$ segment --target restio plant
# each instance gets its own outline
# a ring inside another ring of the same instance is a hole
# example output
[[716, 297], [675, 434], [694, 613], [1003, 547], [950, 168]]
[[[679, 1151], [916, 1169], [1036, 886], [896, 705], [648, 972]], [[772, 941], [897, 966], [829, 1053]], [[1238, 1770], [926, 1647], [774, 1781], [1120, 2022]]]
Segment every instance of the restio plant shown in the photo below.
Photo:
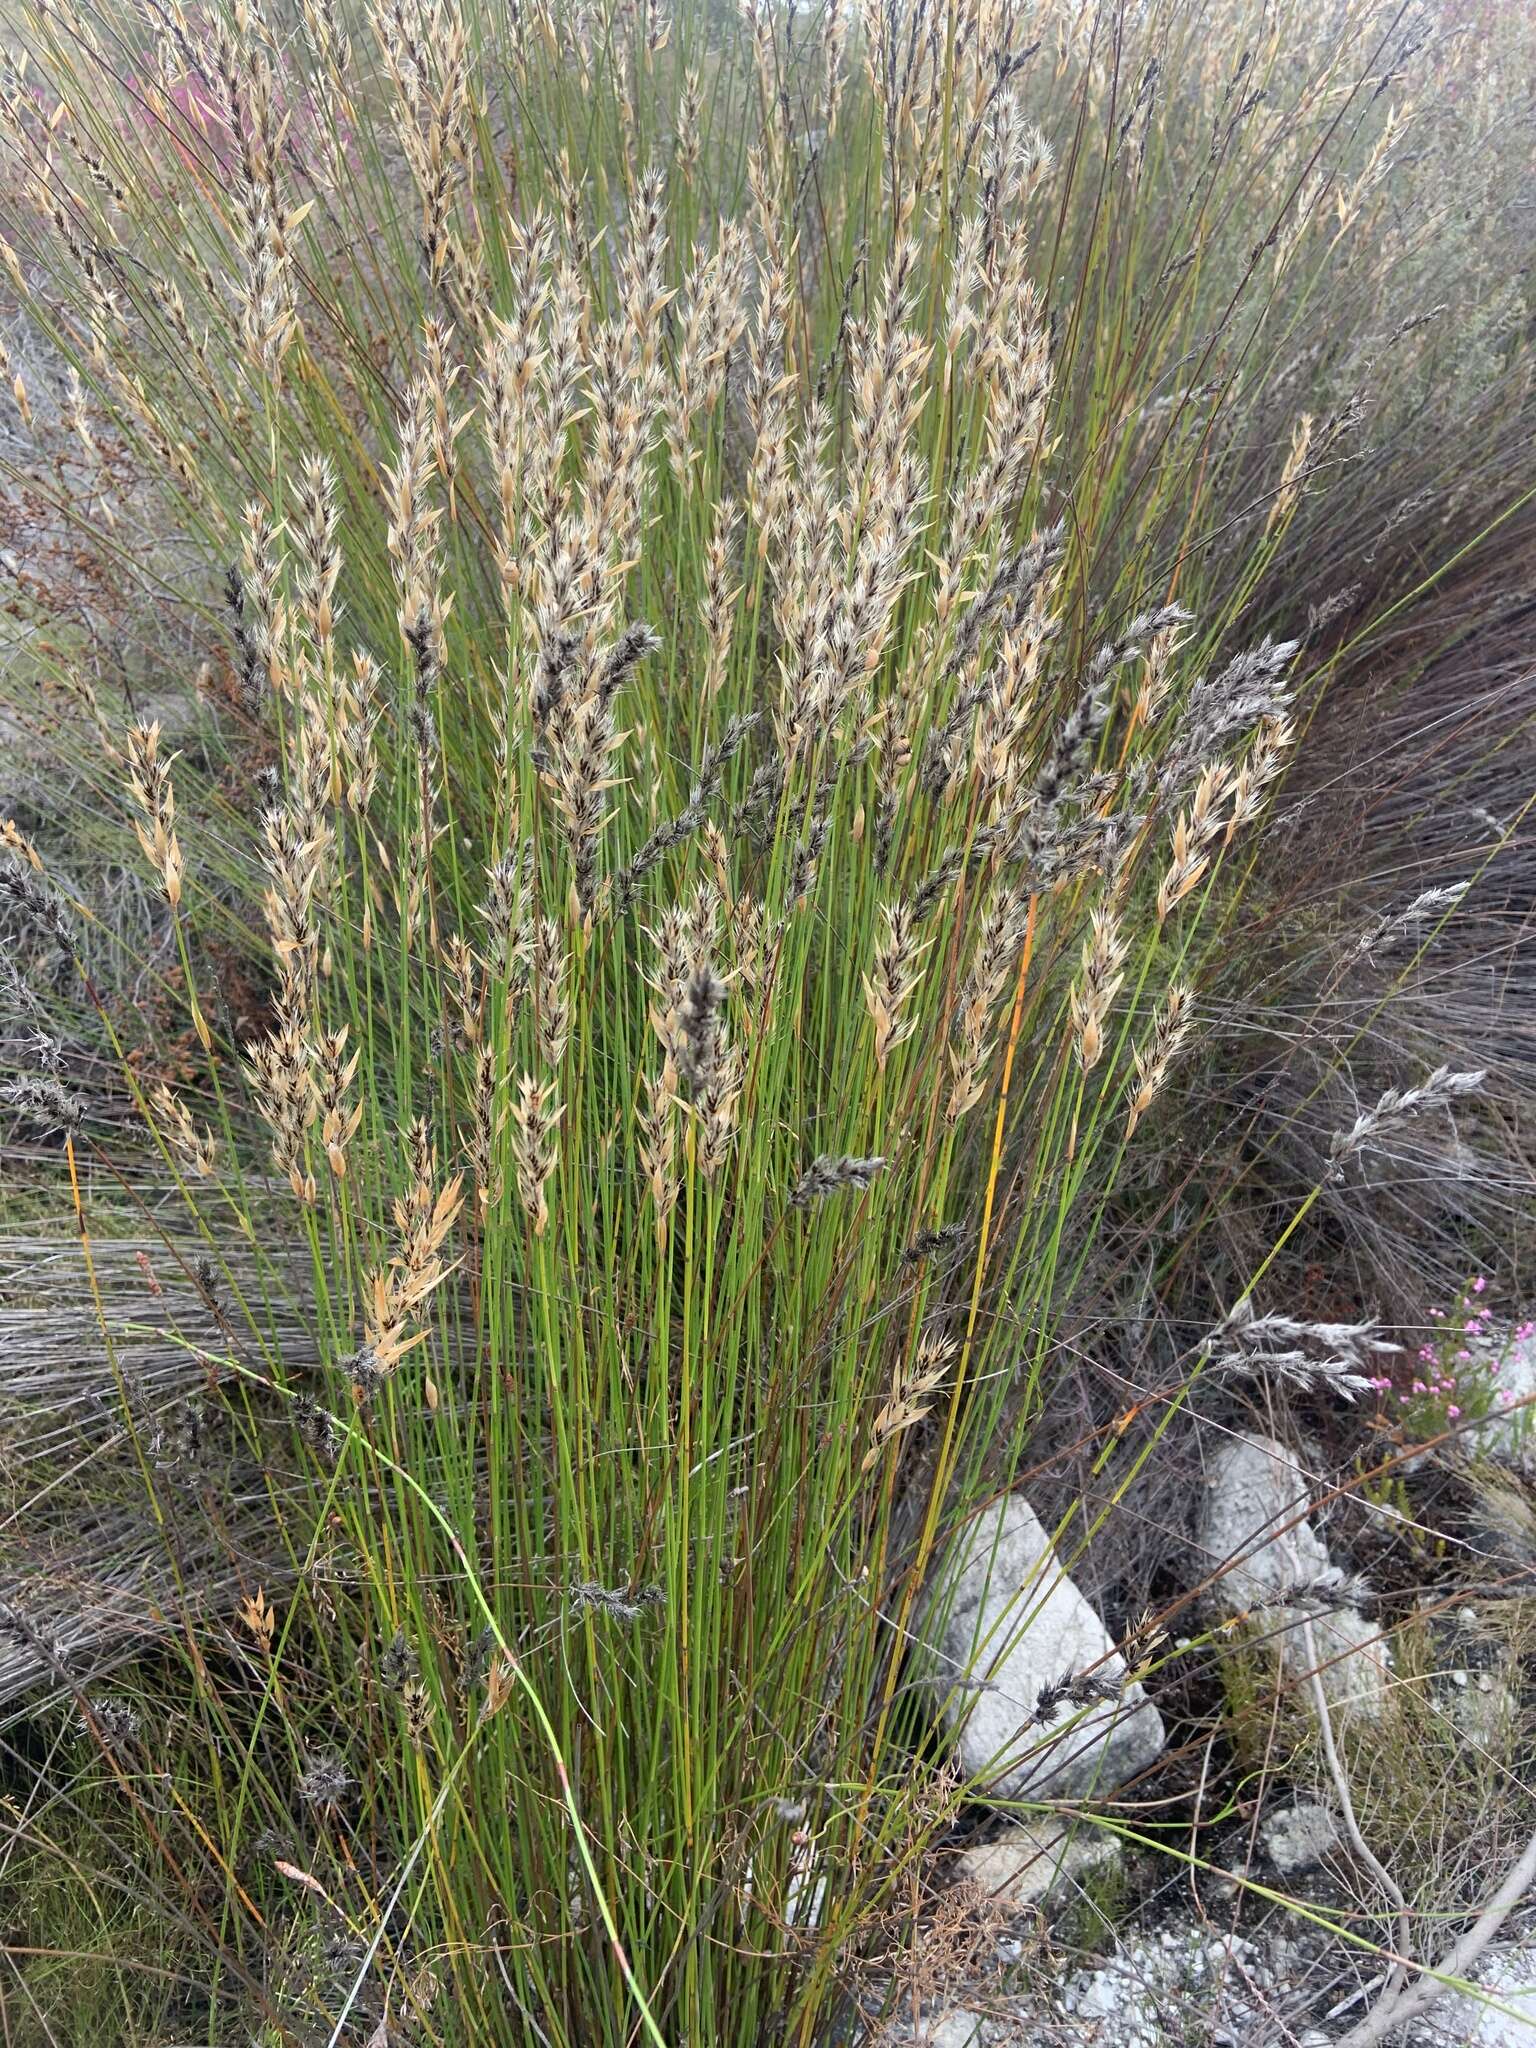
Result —
[[[15, 967], [8, 1102], [96, 1305], [111, 1398], [103, 1461], [132, 1499], [162, 1635], [113, 1687], [81, 1683], [35, 1599], [6, 1609], [78, 1715], [70, 1858], [102, 1854], [90, 1897], [162, 1909], [172, 1976], [125, 1979], [114, 2021], [136, 2040], [601, 2044], [811, 2042], [888, 2003], [921, 1914], [929, 1851], [971, 1794], [934, 1727], [956, 1687], [910, 1655], [921, 1587], [956, 1531], [1015, 1481], [1058, 1370], [1058, 1340], [1126, 1159], [1167, 1116], [1251, 881], [1264, 811], [1322, 691], [1363, 661], [1375, 631], [1510, 513], [1529, 371], [1520, 282], [1496, 263], [1502, 213], [1428, 234], [1459, 123], [1489, 129], [1490, 54], [1424, 11], [1279, 5], [750, 7], [163, 4], [20, 3], [3, 59], [8, 714], [56, 809], [17, 810], [0, 875]], [[1454, 524], [1409, 542], [1369, 445], [1398, 450], [1418, 404], [1473, 359]], [[137, 1295], [102, 1283], [101, 1234], [133, 1227], [157, 1245]], [[1157, 1442], [1108, 1432], [1098, 1454], [1118, 1499]], [[229, 1558], [217, 1599], [185, 1565], [194, 1520]], [[1362, 597], [1350, 536], [1370, 529], [1377, 583]]]

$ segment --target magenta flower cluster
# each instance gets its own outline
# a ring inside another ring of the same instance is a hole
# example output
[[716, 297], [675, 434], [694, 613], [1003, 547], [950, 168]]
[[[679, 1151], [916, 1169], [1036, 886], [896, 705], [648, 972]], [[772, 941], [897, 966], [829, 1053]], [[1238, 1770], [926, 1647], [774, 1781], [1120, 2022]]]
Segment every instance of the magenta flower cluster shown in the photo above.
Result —
[[[1400, 1420], [1416, 1433], [1430, 1434], [1461, 1417], [1465, 1406], [1474, 1417], [1486, 1413], [1496, 1402], [1507, 1408], [1517, 1396], [1496, 1385], [1502, 1361], [1488, 1346], [1480, 1355], [1474, 1347], [1486, 1344], [1492, 1333], [1493, 1309], [1479, 1301], [1488, 1288], [1487, 1276], [1479, 1274], [1468, 1280], [1451, 1312], [1437, 1306], [1428, 1311], [1437, 1328], [1415, 1352], [1415, 1375], [1405, 1388], [1383, 1373], [1370, 1382], [1384, 1400], [1394, 1402]], [[1527, 1321], [1514, 1331], [1514, 1342], [1524, 1342], [1536, 1333], [1536, 1321]]]

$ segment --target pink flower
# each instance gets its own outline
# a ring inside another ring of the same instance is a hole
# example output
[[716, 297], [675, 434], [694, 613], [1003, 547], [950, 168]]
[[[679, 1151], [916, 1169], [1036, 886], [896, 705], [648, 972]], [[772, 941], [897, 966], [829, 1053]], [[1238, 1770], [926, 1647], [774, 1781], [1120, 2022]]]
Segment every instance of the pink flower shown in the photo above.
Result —
[[1477, 1275], [1472, 1282], [1472, 1291], [1477, 1294], [1481, 1294], [1486, 1289], [1487, 1281], [1485, 1275]]
[[1449, 1404], [1446, 1411], [1448, 1417], [1453, 1420], [1459, 1418], [1461, 1412], [1460, 1407], [1454, 1404]]

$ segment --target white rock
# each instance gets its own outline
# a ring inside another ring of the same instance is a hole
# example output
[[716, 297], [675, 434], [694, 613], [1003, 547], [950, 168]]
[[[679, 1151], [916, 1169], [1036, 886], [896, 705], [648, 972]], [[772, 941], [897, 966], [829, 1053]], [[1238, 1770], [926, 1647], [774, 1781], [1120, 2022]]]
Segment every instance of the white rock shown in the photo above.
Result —
[[1031, 2002], [1005, 1996], [996, 1980], [989, 1981], [963, 1990], [958, 2001], [933, 2003], [915, 2022], [909, 2017], [894, 2016], [879, 2025], [873, 2035], [859, 2030], [853, 2037], [859, 2048], [1024, 2048], [1040, 2048], [1041, 2009]]
[[873, 2039], [882, 2048], [981, 2048], [986, 2038], [982, 2014], [961, 2004], [943, 2003], [928, 2007], [915, 2022], [909, 2017], [894, 2017], [883, 2024], [872, 2037], [860, 2032], [855, 2038], [862, 2045]]
[[1343, 1579], [1319, 1533], [1304, 1516], [1311, 1489], [1293, 1455], [1274, 1439], [1241, 1433], [1224, 1444], [1212, 1462], [1198, 1542], [1214, 1577], [1208, 1593], [1212, 1604], [1227, 1615], [1257, 1610], [1255, 1625], [1279, 1646], [1284, 1661], [1298, 1674], [1309, 1669], [1303, 1622], [1310, 1621], [1323, 1683], [1330, 1705], [1378, 1714], [1390, 1683], [1391, 1655], [1378, 1630], [1353, 1607], [1309, 1602], [1306, 1607], [1276, 1603], [1279, 1594], [1309, 1585], [1330, 1593]]
[[[1199, 1539], [1212, 1569], [1221, 1571], [1211, 1588], [1212, 1598], [1228, 1612], [1240, 1612], [1271, 1600], [1277, 1592], [1326, 1577], [1333, 1569], [1326, 1545], [1304, 1516], [1311, 1490], [1294, 1456], [1274, 1439], [1241, 1433], [1222, 1444], [1206, 1476], [1208, 1496]], [[1295, 1528], [1285, 1527], [1299, 1516]]]
[[1263, 1848], [1282, 1877], [1288, 1878], [1316, 1866], [1338, 1845], [1339, 1837], [1334, 1815], [1327, 1807], [1315, 1802], [1298, 1802], [1267, 1817], [1259, 1830]]
[[953, 2008], [920, 2024], [918, 2031], [911, 2037], [915, 2048], [978, 2048], [983, 2039], [981, 2015], [962, 2008]]
[[1091, 1875], [1112, 1869], [1120, 1858], [1120, 1843], [1110, 1831], [1086, 1825], [1059, 1825], [1043, 1820], [1018, 1824], [994, 1840], [964, 1852], [956, 1864], [956, 1876], [985, 1889], [998, 1904], [1022, 1913], [1053, 1896], [1069, 1896]]
[[1083, 2025], [1094, 2048], [1170, 2048], [1173, 2040], [1202, 2043], [1204, 2048], [1238, 2048], [1268, 2036], [1262, 2031], [1284, 2003], [1290, 1968], [1282, 1944], [1267, 1952], [1236, 1935], [1222, 1937], [1197, 1924], [1133, 1936], [1099, 1967], [1070, 1977], [1058, 2001], [1062, 2015]]
[[[1388, 1697], [1391, 1684], [1391, 1650], [1378, 1625], [1351, 1606], [1310, 1615], [1323, 1687], [1331, 1707], [1357, 1711], [1368, 1716], [1379, 1715]], [[1297, 1610], [1283, 1610], [1278, 1620], [1291, 1631], [1285, 1639], [1285, 1652], [1294, 1658], [1297, 1670], [1309, 1669]]]
[[945, 1699], [944, 1717], [957, 1734], [960, 1765], [984, 1787], [1001, 1797], [1085, 1798], [1108, 1793], [1155, 1760], [1165, 1743], [1162, 1719], [1139, 1684], [1126, 1685], [1116, 1698], [1079, 1707], [1064, 1702], [1042, 1725], [1035, 1722], [1041, 1689], [1069, 1674], [1087, 1673], [1119, 1687], [1127, 1671], [1100, 1619], [1057, 1561], [1046, 1533], [1022, 1494], [1010, 1494], [975, 1519], [953, 1542], [918, 1610], [918, 1632], [934, 1659], [938, 1683], [961, 1678], [983, 1681], [983, 1688], [959, 1687]]

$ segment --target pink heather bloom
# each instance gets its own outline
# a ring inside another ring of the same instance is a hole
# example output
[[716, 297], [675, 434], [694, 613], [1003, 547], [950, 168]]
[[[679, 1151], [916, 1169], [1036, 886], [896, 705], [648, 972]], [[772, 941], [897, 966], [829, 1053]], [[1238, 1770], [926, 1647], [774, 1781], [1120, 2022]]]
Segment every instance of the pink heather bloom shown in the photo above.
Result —
[[1463, 1363], [1470, 1362], [1471, 1354], [1469, 1350], [1462, 1349], [1457, 1351], [1456, 1356], [1457, 1361]]
[[1477, 1275], [1472, 1282], [1472, 1291], [1477, 1294], [1484, 1292], [1487, 1284], [1486, 1275]]
[[1458, 1405], [1453, 1404], [1449, 1404], [1446, 1411], [1448, 1417], [1453, 1420], [1459, 1418], [1461, 1411]]
[[1425, 1383], [1421, 1380], [1415, 1379], [1412, 1384], [1412, 1392], [1417, 1395], [1422, 1395], [1428, 1391]]

